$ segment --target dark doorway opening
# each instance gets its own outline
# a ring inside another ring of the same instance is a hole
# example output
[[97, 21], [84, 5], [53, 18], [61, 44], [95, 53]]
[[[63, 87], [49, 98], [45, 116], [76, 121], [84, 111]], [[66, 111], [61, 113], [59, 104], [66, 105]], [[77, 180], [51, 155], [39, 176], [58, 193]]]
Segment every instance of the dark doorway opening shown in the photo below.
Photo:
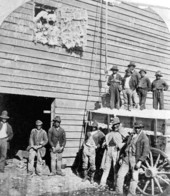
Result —
[[20, 95], [4, 94], [0, 94], [0, 112], [2, 112], [2, 110], [7, 110], [9, 114], [10, 117], [9, 122], [10, 123], [12, 127], [14, 132], [14, 136], [11, 142], [10, 146], [11, 146], [9, 151], [10, 156], [14, 155], [18, 150], [26, 150], [26, 149], [29, 144], [29, 139], [30, 133], [33, 128], [35, 128], [35, 121], [39, 119], [39, 120], [43, 121], [43, 129], [48, 130], [50, 126], [51, 122], [51, 116], [50, 112], [48, 113], [43, 112], [46, 111], [51, 111], [51, 105], [54, 100], [55, 99], [49, 98], [37, 97]]

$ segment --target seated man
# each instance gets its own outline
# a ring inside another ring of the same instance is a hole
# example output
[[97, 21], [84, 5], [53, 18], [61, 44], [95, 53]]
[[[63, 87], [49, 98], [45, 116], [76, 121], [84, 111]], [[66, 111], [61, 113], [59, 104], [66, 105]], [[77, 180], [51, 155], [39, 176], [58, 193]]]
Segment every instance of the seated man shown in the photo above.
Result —
[[131, 179], [129, 191], [128, 196], [135, 196], [136, 194], [136, 190], [138, 182], [139, 170], [143, 161], [145, 161], [150, 151], [149, 140], [148, 138], [142, 130], [143, 126], [142, 122], [138, 122], [134, 123], [134, 134], [129, 137], [127, 141], [124, 153], [122, 160], [123, 161], [121, 166], [118, 172], [117, 180], [116, 191], [118, 195], [123, 195], [123, 188], [125, 177], [130, 170], [131, 168], [132, 172], [132, 179]]
[[48, 140], [47, 134], [45, 130], [42, 129], [42, 121], [38, 120], [36, 122], [36, 128], [32, 129], [30, 136], [29, 143], [29, 147], [27, 148], [29, 151], [29, 155], [28, 172], [31, 174], [35, 173], [34, 172], [34, 160], [36, 155], [37, 157], [36, 174], [39, 175], [43, 174], [42, 173], [42, 165], [43, 161], [42, 159], [45, 155], [46, 151], [46, 148], [44, 146], [47, 144]]

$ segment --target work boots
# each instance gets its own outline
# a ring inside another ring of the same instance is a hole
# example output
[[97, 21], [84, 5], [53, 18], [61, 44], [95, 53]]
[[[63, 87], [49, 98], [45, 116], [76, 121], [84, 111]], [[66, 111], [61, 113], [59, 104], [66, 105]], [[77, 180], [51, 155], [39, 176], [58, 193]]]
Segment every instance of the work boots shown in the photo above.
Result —
[[83, 177], [82, 182], [85, 182], [88, 178], [88, 172], [89, 171], [85, 170], [83, 172]]

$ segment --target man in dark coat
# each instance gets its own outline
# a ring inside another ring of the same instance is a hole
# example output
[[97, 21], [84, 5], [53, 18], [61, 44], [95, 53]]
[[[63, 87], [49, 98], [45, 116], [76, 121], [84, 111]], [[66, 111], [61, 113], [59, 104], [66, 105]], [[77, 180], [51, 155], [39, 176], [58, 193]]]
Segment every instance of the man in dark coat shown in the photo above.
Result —
[[35, 124], [36, 124], [36, 128], [32, 129], [31, 132], [29, 140], [29, 147], [27, 148], [29, 151], [29, 157], [28, 168], [28, 172], [32, 175], [34, 172], [34, 160], [37, 155], [36, 171], [37, 176], [38, 175], [42, 175], [42, 166], [43, 162], [42, 158], [44, 157], [46, 153], [46, 149], [45, 146], [48, 142], [48, 139], [46, 131], [42, 129], [42, 121], [38, 120], [37, 120]]
[[61, 169], [62, 161], [62, 154], [64, 150], [66, 143], [66, 135], [64, 129], [60, 127], [61, 120], [60, 116], [56, 116], [53, 120], [53, 126], [49, 129], [48, 133], [48, 137], [51, 148], [51, 171], [52, 171], [51, 175], [58, 175], [65, 176]]
[[152, 90], [151, 89], [151, 83], [148, 77], [145, 76], [147, 72], [145, 71], [147, 70], [141, 69], [139, 72], [141, 76], [141, 78], [140, 78], [138, 86], [137, 91], [139, 97], [139, 101], [140, 109], [142, 110], [146, 108], [145, 103], [146, 103], [146, 99], [148, 91]]
[[10, 125], [7, 121], [9, 118], [8, 113], [7, 111], [3, 111], [0, 117], [1, 120], [0, 125], [0, 173], [3, 173], [4, 172], [5, 164], [7, 153], [8, 142], [12, 139], [13, 135], [13, 131], [11, 126]]
[[157, 71], [155, 75], [156, 77], [156, 79], [152, 82], [151, 89], [153, 93], [153, 107], [154, 109], [158, 109], [158, 105], [159, 103], [159, 108], [160, 110], [164, 109], [164, 95], [163, 91], [167, 91], [169, 86], [168, 85], [162, 78], [161, 80], [162, 75], [160, 71]]
[[140, 75], [135, 69], [136, 66], [134, 62], [132, 60], [128, 65], [128, 69], [130, 70], [132, 74], [131, 77], [134, 79], [132, 80], [136, 82], [132, 83], [134, 84], [133, 89], [134, 89], [132, 93], [132, 97], [133, 107], [137, 108], [138, 106], [138, 98], [136, 90], [138, 86], [140, 77]]
[[121, 101], [120, 94], [122, 88], [121, 87], [122, 79], [121, 75], [117, 73], [118, 71], [118, 70], [117, 66], [113, 66], [110, 70], [112, 71], [112, 75], [109, 76], [107, 84], [110, 88], [109, 91], [110, 89], [110, 108], [112, 109], [114, 108], [119, 109], [121, 105]]
[[126, 175], [129, 171], [131, 168], [132, 172], [132, 179], [131, 179], [129, 191], [128, 196], [135, 196], [136, 194], [136, 190], [138, 182], [139, 172], [139, 168], [140, 168], [143, 161], [145, 161], [150, 151], [149, 139], [148, 138], [142, 130], [143, 126], [143, 123], [141, 122], [138, 122], [134, 123], [134, 134], [128, 138], [128, 139], [122, 160], [122, 164], [118, 172], [116, 190], [117, 194], [122, 195], [123, 195], [123, 188], [124, 180]]

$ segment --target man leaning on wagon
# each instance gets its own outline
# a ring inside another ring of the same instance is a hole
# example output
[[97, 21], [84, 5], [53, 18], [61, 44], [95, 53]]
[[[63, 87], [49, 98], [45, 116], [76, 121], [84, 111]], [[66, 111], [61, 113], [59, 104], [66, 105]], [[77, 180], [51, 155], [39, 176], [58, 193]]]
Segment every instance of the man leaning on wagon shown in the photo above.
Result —
[[51, 158], [51, 175], [58, 175], [65, 176], [61, 169], [62, 161], [62, 154], [64, 150], [66, 143], [66, 135], [64, 129], [60, 127], [61, 120], [60, 116], [56, 116], [53, 120], [53, 126], [49, 129], [48, 133], [48, 137], [51, 148], [51, 154], [50, 152]]
[[28, 172], [32, 175], [34, 172], [34, 160], [37, 155], [36, 173], [38, 175], [42, 175], [42, 166], [43, 162], [42, 158], [44, 157], [46, 153], [46, 149], [45, 146], [48, 142], [48, 139], [46, 131], [42, 129], [42, 126], [43, 122], [39, 120], [38, 120], [35, 122], [36, 128], [32, 129], [29, 140], [29, 145], [27, 149], [28, 151], [29, 149], [29, 157], [28, 168]]
[[136, 196], [136, 190], [138, 182], [139, 174], [139, 168], [140, 168], [143, 161], [145, 161], [150, 151], [149, 139], [148, 138], [145, 134], [142, 129], [144, 127], [142, 122], [135, 122], [134, 125], [134, 134], [133, 134], [128, 138], [125, 149], [122, 159], [122, 163], [118, 172], [117, 180], [116, 191], [118, 195], [123, 195], [123, 187], [126, 174], [131, 170], [132, 172], [132, 176], [130, 184], [128, 196]]
[[6, 111], [2, 111], [2, 113], [0, 117], [0, 173], [4, 173], [5, 165], [5, 163], [7, 155], [8, 142], [12, 139], [13, 135], [13, 131], [11, 126], [10, 125], [7, 121], [9, 119], [8, 112]]
[[92, 127], [92, 131], [87, 133], [83, 147], [83, 167], [83, 173], [84, 177], [82, 181], [86, 181], [88, 177], [88, 166], [89, 164], [90, 174], [90, 182], [93, 183], [94, 181], [94, 176], [96, 169], [96, 149], [99, 148], [101, 143], [105, 136], [103, 132], [98, 129], [98, 123], [94, 122], [93, 121]]

